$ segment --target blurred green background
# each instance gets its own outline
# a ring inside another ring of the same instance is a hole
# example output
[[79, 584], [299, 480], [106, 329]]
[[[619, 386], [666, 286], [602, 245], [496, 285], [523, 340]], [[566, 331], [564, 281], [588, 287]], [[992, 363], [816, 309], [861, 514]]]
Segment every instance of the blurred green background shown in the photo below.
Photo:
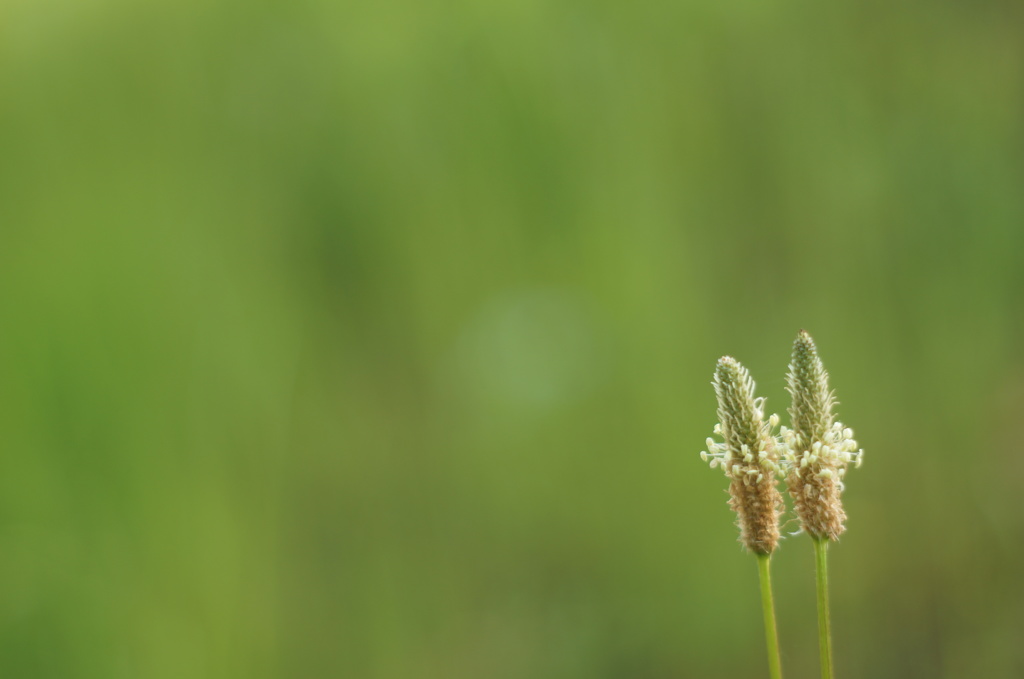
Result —
[[[847, 478], [848, 533], [831, 553], [836, 664], [841, 678], [1024, 677], [1024, 449], [1024, 4], [1007, 0], [581, 2], [574, 0], [199, 1], [3, 0], [0, 4], [0, 675], [13, 678], [708, 679], [766, 676], [755, 563], [739, 549], [721, 477], [697, 458], [716, 419], [710, 379], [717, 357], [732, 353], [750, 367], [771, 410], [785, 411], [784, 374], [794, 333], [805, 326], [816, 338], [841, 400], [840, 414], [866, 449], [866, 464]], [[788, 540], [775, 560], [776, 598], [788, 677], [817, 676], [812, 547], [804, 536]]]

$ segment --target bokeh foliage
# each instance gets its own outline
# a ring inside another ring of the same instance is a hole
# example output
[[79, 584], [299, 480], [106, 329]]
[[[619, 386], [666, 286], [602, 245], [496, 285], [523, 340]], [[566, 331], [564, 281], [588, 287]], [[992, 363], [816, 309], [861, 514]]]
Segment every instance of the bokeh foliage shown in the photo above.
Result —
[[[1006, 1], [579, 2], [575, 0], [212, 1], [2, 0], [0, 29], [0, 675], [48, 678], [728, 678], [764, 674], [754, 561], [740, 553], [720, 478], [696, 457], [715, 420], [710, 378], [717, 356], [731, 352], [752, 370], [772, 410], [785, 410], [784, 375], [791, 340], [801, 326], [815, 334], [848, 422], [867, 451], [865, 466], [848, 477], [849, 530], [832, 555], [836, 661], [842, 677], [1014, 677], [1024, 675], [1024, 514], [1019, 419], [1024, 400], [1024, 4]], [[811, 546], [804, 536], [787, 541], [774, 562], [784, 664], [794, 677], [816, 672]]]

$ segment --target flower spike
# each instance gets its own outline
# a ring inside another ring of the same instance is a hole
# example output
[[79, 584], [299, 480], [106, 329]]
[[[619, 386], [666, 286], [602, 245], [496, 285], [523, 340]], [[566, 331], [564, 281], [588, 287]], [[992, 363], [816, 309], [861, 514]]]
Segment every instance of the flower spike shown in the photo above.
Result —
[[741, 542], [752, 552], [762, 555], [771, 554], [777, 547], [780, 535], [779, 516], [783, 507], [782, 497], [777, 488], [776, 474], [780, 471], [777, 442], [771, 431], [779, 419], [774, 415], [764, 422], [764, 398], [754, 398], [755, 385], [747, 370], [734, 358], [727, 356], [718, 360], [713, 383], [718, 401], [718, 417], [720, 421], [714, 431], [724, 439], [718, 444], [711, 438], [707, 439], [708, 451], [702, 451], [701, 456], [713, 468], [720, 466], [730, 481], [730, 505], [737, 515]]
[[814, 341], [807, 332], [802, 330], [795, 340], [786, 386], [792, 398], [790, 412], [792, 429], [781, 429], [788, 488], [794, 503], [794, 508], [805, 531], [817, 540], [836, 540], [845, 529], [844, 522], [846, 518], [840, 496], [844, 488], [843, 479], [849, 464], [859, 467], [864, 456], [853, 436], [853, 431], [833, 419], [834, 395], [829, 388], [828, 376], [818, 355]]

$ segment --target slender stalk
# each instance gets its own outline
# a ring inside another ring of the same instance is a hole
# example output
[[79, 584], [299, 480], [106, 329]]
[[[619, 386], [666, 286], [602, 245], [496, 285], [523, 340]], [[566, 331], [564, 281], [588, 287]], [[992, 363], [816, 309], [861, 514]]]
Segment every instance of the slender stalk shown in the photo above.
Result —
[[813, 539], [816, 558], [816, 569], [818, 624], [821, 673], [822, 679], [833, 679], [833, 666], [831, 644], [831, 631], [828, 590], [827, 555], [828, 539], [817, 539]]
[[770, 575], [770, 554], [757, 554], [759, 572], [762, 604], [770, 675], [771, 679], [782, 679], [781, 664]]

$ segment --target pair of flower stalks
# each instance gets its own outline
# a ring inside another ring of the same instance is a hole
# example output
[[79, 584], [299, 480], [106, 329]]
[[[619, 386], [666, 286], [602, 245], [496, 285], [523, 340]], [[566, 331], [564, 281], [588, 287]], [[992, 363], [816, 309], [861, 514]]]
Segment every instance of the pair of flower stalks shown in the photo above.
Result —
[[826, 553], [828, 543], [843, 534], [845, 517], [841, 501], [844, 474], [851, 463], [859, 468], [863, 455], [850, 429], [833, 419], [834, 395], [829, 386], [828, 377], [811, 336], [802, 330], [795, 341], [787, 379], [787, 389], [792, 399], [790, 408], [791, 428], [779, 427], [779, 417], [774, 414], [765, 420], [763, 398], [754, 397], [755, 385], [747, 370], [732, 357], [723, 357], [717, 364], [713, 383], [718, 401], [718, 423], [714, 431], [724, 442], [707, 439], [708, 450], [700, 453], [712, 468], [721, 467], [729, 481], [730, 505], [737, 515], [741, 543], [758, 558], [771, 679], [782, 679], [769, 570], [770, 557], [780, 542], [780, 519], [786, 506], [777, 487], [778, 478], [784, 478], [803, 532], [811, 536], [815, 546], [818, 599], [819, 641], [823, 679], [832, 679], [832, 669]]

